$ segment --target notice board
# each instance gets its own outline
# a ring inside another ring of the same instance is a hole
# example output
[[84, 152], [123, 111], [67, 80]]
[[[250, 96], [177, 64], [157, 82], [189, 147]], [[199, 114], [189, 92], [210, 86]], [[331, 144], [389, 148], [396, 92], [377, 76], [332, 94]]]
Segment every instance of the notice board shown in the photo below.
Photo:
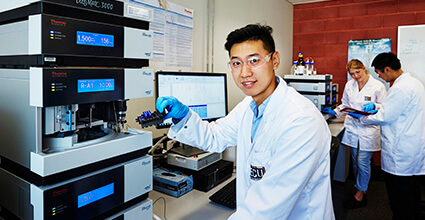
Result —
[[401, 62], [403, 71], [411, 73], [411, 75], [421, 81], [425, 87], [425, 25], [411, 25], [409, 26], [398, 26], [398, 45], [397, 49], [398, 53], [397, 55]]
[[153, 11], [154, 17], [149, 29], [153, 31], [153, 39], [154, 43], [153, 48], [153, 59], [150, 60], [150, 67], [154, 69], [154, 71], [162, 70], [167, 71], [192, 71], [193, 41], [192, 37], [193, 33], [194, 23], [193, 18], [194, 10], [182, 6], [165, 0], [130, 0], [130, 2], [138, 4]]

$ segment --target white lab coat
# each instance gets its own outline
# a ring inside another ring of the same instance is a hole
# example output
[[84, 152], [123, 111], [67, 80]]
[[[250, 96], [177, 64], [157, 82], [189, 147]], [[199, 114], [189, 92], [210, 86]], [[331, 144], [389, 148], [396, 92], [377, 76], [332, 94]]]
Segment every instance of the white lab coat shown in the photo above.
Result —
[[[341, 100], [343, 102], [337, 109], [342, 109], [345, 107], [349, 107], [361, 110], [367, 102], [372, 102], [380, 104], [386, 96], [386, 89], [383, 83], [370, 76], [368, 80], [360, 92], [359, 89], [358, 82], [352, 79], [347, 82], [345, 86], [343, 96]], [[381, 149], [380, 136], [380, 127], [376, 125], [366, 125], [361, 123], [356, 119], [347, 115], [344, 122], [345, 131], [341, 143], [354, 148], [359, 144], [361, 151], [378, 151]]]
[[424, 87], [420, 81], [414, 78], [408, 73], [402, 73], [395, 81], [388, 91], [388, 97], [383, 101], [382, 105], [378, 106], [379, 110], [377, 114], [369, 116], [364, 116], [360, 118], [361, 123], [381, 125], [381, 132], [382, 146], [381, 157], [382, 169], [386, 172], [400, 176], [425, 175], [425, 92]]
[[[329, 152], [331, 137], [329, 129], [323, 117], [311, 101], [303, 97], [292, 88], [287, 86], [284, 80], [278, 76], [280, 82], [271, 96], [253, 141], [251, 143], [251, 130], [253, 118], [253, 113], [249, 106], [253, 97], [247, 97], [232, 110], [227, 116], [212, 123], [202, 122], [198, 115], [193, 112], [185, 125], [179, 131], [169, 130], [169, 137], [184, 143], [201, 148], [207, 151], [220, 152], [229, 147], [237, 145], [237, 211], [228, 219], [265, 219], [269, 220], [278, 219], [334, 219], [334, 215], [331, 197]], [[251, 166], [265, 168], [265, 175], [258, 181], [250, 179]]]

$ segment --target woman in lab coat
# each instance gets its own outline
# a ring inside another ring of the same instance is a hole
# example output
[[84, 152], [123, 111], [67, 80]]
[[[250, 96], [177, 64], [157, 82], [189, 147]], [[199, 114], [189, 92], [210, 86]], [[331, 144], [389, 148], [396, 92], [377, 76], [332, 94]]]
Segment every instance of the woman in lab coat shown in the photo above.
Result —
[[[380, 141], [380, 127], [375, 125], [363, 125], [356, 119], [350, 116], [346, 116], [344, 124], [345, 132], [341, 142], [345, 145], [351, 147], [351, 156], [353, 164], [353, 169], [356, 181], [355, 186], [357, 190], [354, 196], [344, 202], [344, 207], [349, 208], [359, 208], [365, 206], [367, 203], [366, 191], [367, 191], [371, 171], [370, 162], [373, 152], [381, 150]], [[345, 66], [352, 79], [346, 83], [342, 99], [342, 104], [332, 111], [338, 118], [345, 114], [341, 110], [346, 107], [357, 109], [362, 109], [368, 102], [381, 103], [386, 96], [386, 90], [384, 84], [370, 76], [369, 72], [361, 61], [353, 59]]]
[[164, 108], [168, 109], [167, 117], [180, 120], [170, 128], [168, 136], [173, 139], [212, 152], [221, 152], [230, 147], [237, 145], [236, 175], [237, 179], [237, 211], [228, 219], [319, 219], [334, 219], [330, 182], [330, 169], [329, 152], [331, 137], [327, 124], [313, 103], [288, 86], [282, 78], [274, 74], [280, 63], [280, 54], [275, 50], [270, 27], [258, 25], [248, 25], [229, 34], [226, 45], [231, 60], [230, 65], [235, 84], [248, 96], [225, 117], [210, 123], [201, 120], [198, 115], [173, 97], [158, 97], [156, 107], [161, 113]]

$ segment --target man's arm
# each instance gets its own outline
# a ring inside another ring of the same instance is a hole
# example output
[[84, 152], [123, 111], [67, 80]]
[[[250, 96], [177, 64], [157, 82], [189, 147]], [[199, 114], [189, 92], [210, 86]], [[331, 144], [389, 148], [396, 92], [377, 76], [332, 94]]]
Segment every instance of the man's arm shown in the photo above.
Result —
[[[211, 152], [223, 152], [226, 148], [234, 146], [237, 144], [238, 128], [241, 120], [242, 111], [243, 109], [238, 105], [225, 117], [217, 120], [214, 122], [210, 122], [202, 121], [200, 117], [195, 112], [191, 111], [185, 124], [185, 118], [177, 124], [171, 127], [168, 133], [169, 138], [174, 139], [180, 142]], [[178, 127], [178, 129], [173, 128], [174, 126]]]
[[406, 92], [398, 88], [392, 88], [392, 90], [384, 100], [378, 108], [379, 109], [377, 113], [372, 115], [367, 116], [363, 116], [358, 119], [364, 124], [379, 125], [384, 125], [388, 123], [391, 123], [397, 120], [404, 111], [411, 99]]

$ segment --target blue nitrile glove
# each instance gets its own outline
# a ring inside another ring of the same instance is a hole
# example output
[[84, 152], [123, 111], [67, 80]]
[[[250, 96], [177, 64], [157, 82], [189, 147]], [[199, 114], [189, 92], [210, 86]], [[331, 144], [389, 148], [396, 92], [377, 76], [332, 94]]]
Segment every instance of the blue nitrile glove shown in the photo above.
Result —
[[361, 114], [351, 112], [349, 113], [348, 114], [348, 115], [354, 118], [359, 119], [361, 119], [359, 118], [363, 115]]
[[157, 109], [161, 114], [166, 108], [168, 112], [164, 119], [166, 119], [171, 118], [180, 120], [184, 118], [188, 113], [189, 112], [189, 108], [178, 100], [177, 98], [171, 96], [169, 97], [158, 97], [156, 103], [156, 107]]
[[377, 110], [369, 110], [371, 111], [367, 111], [372, 114], [375, 114], [379, 111]]
[[322, 112], [327, 114], [334, 115], [335, 115], [335, 111], [333, 110], [329, 107], [324, 107], [326, 108], [323, 108]]
[[375, 104], [373, 102], [369, 102], [360, 110], [368, 112], [375, 109]]

